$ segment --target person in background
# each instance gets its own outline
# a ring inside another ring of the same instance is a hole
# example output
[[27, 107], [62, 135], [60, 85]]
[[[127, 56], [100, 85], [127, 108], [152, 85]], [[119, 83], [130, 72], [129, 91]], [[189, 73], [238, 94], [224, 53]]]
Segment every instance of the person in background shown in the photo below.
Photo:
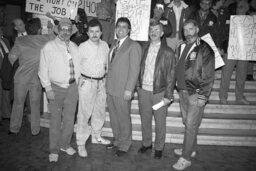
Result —
[[[224, 55], [224, 58], [225, 66], [222, 67], [222, 71], [220, 89], [219, 95], [220, 101], [220, 103], [225, 105], [229, 103], [227, 102], [228, 96], [228, 92], [230, 84], [230, 81], [234, 68], [236, 68], [236, 84], [235, 89], [236, 103], [238, 104], [242, 104], [247, 105], [251, 103], [244, 97], [244, 90], [246, 77], [247, 73], [248, 61], [227, 59], [228, 55]], [[244, 15], [248, 14], [249, 9], [249, 4], [247, 0], [242, 0], [237, 3], [236, 10], [236, 15]], [[231, 9], [230, 14], [232, 14], [232, 10]]]
[[[175, 69], [175, 56], [173, 50], [161, 41], [161, 37], [164, 33], [162, 24], [156, 21], [156, 22], [150, 24], [149, 30], [149, 34], [150, 40], [147, 45], [145, 49], [143, 49], [143, 55], [140, 68], [138, 95], [139, 101], [139, 108], [141, 117], [142, 135], [142, 147], [138, 151], [138, 153], [144, 153], [147, 151], [152, 149], [152, 115], [155, 119], [155, 134], [156, 136], [154, 145], [155, 151], [154, 158], [159, 160], [162, 156], [162, 152], [164, 148], [166, 131], [166, 122], [167, 110], [168, 106], [173, 100], [173, 93], [175, 82], [175, 77], [174, 73]], [[152, 110], [152, 106], [162, 101], [164, 102], [164, 106], [156, 110]]]
[[0, 27], [0, 124], [2, 120], [10, 120], [11, 108], [10, 88], [8, 85], [6, 86], [7, 81], [8, 83], [9, 78], [8, 75], [6, 79], [6, 65], [10, 65], [8, 60], [8, 56], [10, 48], [10, 44], [8, 40], [3, 36], [3, 29], [4, 28]]
[[155, 7], [153, 11], [153, 16], [150, 20], [150, 23], [154, 23], [159, 22], [163, 25], [163, 30], [164, 34], [163, 34], [161, 39], [162, 41], [162, 43], [167, 44], [166, 39], [166, 37], [169, 37], [171, 35], [172, 31], [172, 26], [169, 20], [168, 20], [163, 16], [164, 12], [164, 9], [165, 5], [163, 1], [164, 0], [158, 0], [156, 3]]
[[27, 93], [30, 92], [31, 116], [31, 129], [32, 135], [38, 135], [40, 131], [40, 104], [42, 89], [40, 82], [37, 76], [40, 57], [40, 50], [49, 40], [53, 39], [53, 35], [41, 35], [41, 22], [39, 18], [35, 18], [28, 21], [26, 28], [28, 35], [17, 38], [14, 45], [9, 54], [9, 59], [12, 65], [18, 58], [19, 62], [19, 66], [15, 74], [14, 79], [14, 99], [10, 123], [10, 129], [9, 134], [17, 134], [20, 130], [22, 122], [23, 114], [24, 103]]
[[178, 62], [176, 66], [176, 72], [177, 87], [179, 95], [182, 120], [185, 127], [183, 145], [182, 149], [175, 149], [174, 152], [176, 155], [180, 156], [177, 162], [173, 166], [174, 169], [179, 170], [183, 170], [191, 165], [191, 157], [195, 157], [196, 153], [197, 139], [197, 135], [199, 127], [201, 123], [206, 103], [210, 95], [213, 85], [215, 73], [215, 60], [214, 53], [211, 47], [204, 41], [200, 39], [198, 35], [199, 31], [199, 25], [195, 20], [189, 19], [184, 23], [183, 29], [186, 42], [180, 45], [177, 52]]
[[191, 19], [196, 20], [199, 25], [199, 31], [198, 36], [201, 37], [209, 33], [214, 41], [215, 43], [216, 41], [216, 37], [215, 32], [217, 24], [217, 18], [211, 10], [213, 0], [200, 0], [200, 9], [197, 10], [190, 15], [189, 19]]
[[59, 22], [58, 29], [57, 37], [53, 40], [47, 43], [41, 50], [39, 70], [38, 74], [40, 78], [42, 86], [45, 88], [46, 94], [49, 101], [49, 108], [51, 115], [50, 119], [49, 138], [49, 152], [50, 150], [49, 159], [50, 162], [57, 162], [59, 155], [59, 151], [63, 151], [69, 155], [73, 155], [76, 153], [75, 149], [71, 147], [70, 143], [74, 129], [74, 121], [76, 109], [78, 98], [78, 89], [77, 85], [80, 74], [80, 68], [79, 70], [80, 63], [78, 55], [78, 48], [76, 44], [70, 41], [73, 29], [71, 21], [67, 18], [61, 18]]
[[113, 133], [114, 138], [113, 143], [109, 144], [106, 148], [114, 148], [116, 156], [124, 156], [128, 151], [131, 145], [132, 141], [132, 128], [130, 110], [131, 112], [131, 100], [133, 96], [133, 92], [135, 88], [139, 73], [142, 50], [140, 45], [129, 37], [131, 30], [131, 24], [128, 18], [120, 17], [116, 23], [116, 34], [118, 39], [113, 44], [110, 51], [109, 57], [108, 68], [108, 72], [106, 80], [107, 103], [109, 110], [110, 121]]
[[189, 17], [190, 11], [189, 7], [188, 6], [184, 1], [180, 0], [173, 0], [166, 8], [163, 16], [171, 23], [172, 27], [172, 34], [168, 37], [167, 38], [167, 45], [173, 49], [175, 51], [179, 44], [183, 41], [182, 32], [182, 28], [183, 24], [188, 17]]
[[[105, 120], [106, 95], [105, 84], [105, 77], [107, 66], [109, 49], [108, 44], [100, 39], [102, 32], [102, 27], [100, 23], [97, 19], [92, 19], [88, 24], [88, 32], [89, 40], [79, 45], [79, 57], [81, 62], [80, 71], [81, 69], [81, 74], [79, 86], [79, 106], [77, 118], [77, 124], [76, 139], [78, 147], [78, 152], [79, 156], [83, 157], [87, 157], [87, 152], [85, 146], [86, 142], [90, 135], [92, 135], [92, 143], [104, 144], [105, 145], [110, 144], [110, 141], [101, 137], [102, 128]], [[91, 117], [91, 129], [88, 123]]]

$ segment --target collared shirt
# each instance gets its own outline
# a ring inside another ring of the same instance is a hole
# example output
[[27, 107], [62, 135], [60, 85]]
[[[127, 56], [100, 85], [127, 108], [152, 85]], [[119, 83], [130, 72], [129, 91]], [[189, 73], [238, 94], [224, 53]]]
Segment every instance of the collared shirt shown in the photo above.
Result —
[[149, 91], [153, 91], [153, 81], [154, 77], [155, 63], [158, 52], [160, 48], [161, 42], [154, 44], [150, 44], [150, 48], [149, 46], [147, 57], [145, 63], [145, 68], [143, 76], [142, 88]]
[[19, 37], [17, 38], [13, 47], [10, 52], [8, 57], [10, 62], [13, 64], [18, 58], [19, 60], [19, 67], [18, 67], [14, 77], [14, 82], [18, 82], [29, 83], [27, 82], [39, 83], [37, 74], [40, 60], [40, 51], [41, 49], [46, 43], [54, 38], [54, 35], [27, 35], [29, 36], [25, 36]]
[[97, 45], [89, 39], [90, 40], [88, 40], [80, 45], [79, 48], [80, 68], [81, 73], [87, 76], [92, 77], [97, 77], [95, 78], [103, 77], [105, 73], [106, 69], [108, 56], [109, 50], [109, 48], [106, 42], [101, 40], [100, 40], [98, 45]]
[[184, 9], [188, 7], [188, 5], [183, 1], [181, 1], [181, 5], [178, 7], [175, 5], [173, 1], [167, 6], [169, 7], [173, 7], [174, 13], [175, 13], [176, 21], [176, 29], [177, 33], [179, 31], [179, 27], [180, 19], [183, 8], [184, 8]]
[[52, 83], [59, 86], [63, 88], [68, 88], [69, 84], [70, 75], [69, 58], [71, 57], [73, 61], [75, 74], [75, 78], [77, 82], [80, 75], [80, 63], [78, 53], [78, 48], [74, 43], [70, 41], [69, 44], [69, 48], [65, 43], [65, 42], [56, 37], [55, 39], [47, 43], [41, 51], [41, 57], [40, 61], [39, 72], [38, 74], [40, 78], [43, 87], [48, 91], [52, 89], [51, 86]]

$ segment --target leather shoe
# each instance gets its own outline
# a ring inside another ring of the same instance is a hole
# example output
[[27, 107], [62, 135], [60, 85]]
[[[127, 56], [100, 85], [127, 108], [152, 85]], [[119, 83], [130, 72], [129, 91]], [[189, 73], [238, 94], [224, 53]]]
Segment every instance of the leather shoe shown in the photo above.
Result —
[[121, 157], [127, 154], [127, 152], [126, 151], [118, 150], [115, 152], [115, 156]]
[[142, 146], [138, 151], [138, 153], [145, 153], [147, 150], [152, 149], [152, 145], [149, 146], [145, 147], [147, 146]]
[[10, 118], [4, 118], [3, 116], [2, 120], [4, 121], [7, 120], [5, 121], [10, 121]]
[[154, 158], [156, 159], [160, 159], [162, 156], [162, 151], [160, 150], [155, 150]]
[[9, 131], [8, 134], [11, 135], [18, 135], [18, 131], [17, 133]]
[[246, 81], [254, 81], [253, 75], [249, 74], [248, 76], [247, 74]]

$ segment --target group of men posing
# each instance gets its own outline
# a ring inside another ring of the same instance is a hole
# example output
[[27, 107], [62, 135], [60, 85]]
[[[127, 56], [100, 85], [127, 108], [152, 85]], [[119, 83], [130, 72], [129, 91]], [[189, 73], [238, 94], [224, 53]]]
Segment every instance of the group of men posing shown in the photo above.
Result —
[[[106, 42], [101, 40], [102, 30], [101, 23], [96, 19], [92, 19], [88, 24], [88, 32], [89, 40], [77, 46], [69, 40], [74, 31], [74, 27], [69, 19], [63, 18], [59, 21], [57, 34], [41, 35], [41, 24], [38, 18], [31, 19], [26, 26], [27, 36], [18, 38], [9, 54], [9, 59], [12, 63], [18, 58], [20, 63], [19, 72], [27, 77], [16, 74], [14, 80], [14, 100], [10, 126], [10, 134], [16, 134], [20, 131], [23, 113], [23, 107], [27, 91], [30, 91], [31, 110], [31, 129], [32, 135], [38, 135], [40, 131], [40, 98], [38, 94], [41, 84], [45, 90], [49, 103], [49, 109], [51, 114], [50, 121], [49, 135], [50, 141], [49, 145], [50, 151], [49, 162], [58, 162], [59, 151], [63, 151], [70, 155], [76, 154], [76, 150], [69, 145], [73, 134], [77, 102], [79, 98], [76, 135], [77, 146], [79, 156], [84, 157], [88, 156], [85, 144], [91, 134], [93, 143], [105, 144], [108, 149], [112, 149], [115, 155], [121, 157], [126, 155], [132, 144], [131, 103], [135, 89], [137, 89], [142, 130], [142, 145], [137, 153], [144, 153], [152, 148], [152, 116], [154, 116], [155, 124], [154, 158], [161, 159], [165, 142], [167, 109], [174, 99], [173, 93], [175, 84], [179, 94], [181, 112], [185, 128], [183, 149], [175, 149], [174, 153], [181, 156], [173, 166], [176, 170], [183, 170], [191, 165], [191, 158], [196, 156], [197, 134], [202, 118], [203, 112], [213, 86], [215, 61], [213, 49], [199, 37], [199, 23], [194, 19], [179, 19], [180, 23], [173, 27], [174, 36], [177, 40], [169, 40], [163, 41], [160, 37], [165, 37], [166, 23], [156, 19], [151, 20], [149, 28], [149, 41], [141, 45], [130, 38], [131, 24], [128, 18], [122, 17], [117, 20], [115, 29], [117, 38], [109, 48]], [[101, 133], [105, 118], [105, 108], [106, 102], [108, 107], [110, 122], [114, 138], [112, 142], [102, 137]], [[181, 0], [181, 9], [179, 17], [183, 16], [182, 10], [187, 8]], [[175, 43], [177, 47], [175, 53], [168, 45]], [[152, 106], [160, 102], [164, 105], [154, 110]], [[174, 6], [171, 5], [167, 16], [173, 12]], [[185, 41], [179, 42], [181, 33], [185, 37]], [[209, 0], [201, 0], [202, 6], [207, 4]]]

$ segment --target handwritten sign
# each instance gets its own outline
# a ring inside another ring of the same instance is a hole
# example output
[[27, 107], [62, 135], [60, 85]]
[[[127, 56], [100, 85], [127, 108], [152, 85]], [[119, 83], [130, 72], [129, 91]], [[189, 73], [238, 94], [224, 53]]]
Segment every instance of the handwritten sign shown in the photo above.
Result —
[[28, 12], [40, 14], [45, 14], [46, 12], [50, 12], [53, 16], [58, 17], [65, 17], [69, 18], [74, 19], [77, 14], [78, 2], [80, 0], [26, 0], [26, 12]]
[[117, 3], [116, 16], [116, 20], [121, 17], [128, 17], [131, 23], [131, 33], [130, 37], [134, 40], [143, 41], [147, 41], [148, 39], [148, 32], [150, 17], [150, 13], [151, 1], [147, 0], [118, 0]]
[[211, 47], [214, 52], [215, 56], [215, 69], [217, 69], [225, 65], [225, 64], [215, 44], [210, 34], [209, 33], [201, 37], [201, 39], [208, 43], [210, 47]]
[[243, 60], [256, 61], [256, 15], [251, 16], [247, 15], [234, 15], [236, 16], [231, 16], [230, 23], [229, 41], [228, 50], [228, 59], [239, 60]]

